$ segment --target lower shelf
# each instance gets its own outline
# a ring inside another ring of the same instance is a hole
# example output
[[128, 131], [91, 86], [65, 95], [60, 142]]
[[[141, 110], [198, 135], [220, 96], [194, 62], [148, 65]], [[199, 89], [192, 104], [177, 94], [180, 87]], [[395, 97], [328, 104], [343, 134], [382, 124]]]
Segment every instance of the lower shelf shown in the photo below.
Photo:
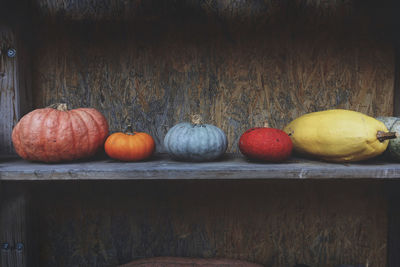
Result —
[[178, 179], [215, 179], [219, 180], [230, 179], [302, 179], [306, 178], [317, 179], [341, 179], [345, 178], [392, 179], [400, 178], [400, 164], [387, 162], [380, 160], [369, 161], [360, 163], [344, 164], [329, 163], [297, 158], [292, 158], [288, 161], [281, 163], [268, 163], [252, 162], [239, 155], [228, 154], [219, 161], [199, 163], [173, 161], [168, 155], [158, 154], [148, 161], [140, 162], [121, 162], [109, 159], [103, 159], [57, 164], [34, 163], [19, 159], [8, 159], [0, 162], [0, 180], [119, 180]]

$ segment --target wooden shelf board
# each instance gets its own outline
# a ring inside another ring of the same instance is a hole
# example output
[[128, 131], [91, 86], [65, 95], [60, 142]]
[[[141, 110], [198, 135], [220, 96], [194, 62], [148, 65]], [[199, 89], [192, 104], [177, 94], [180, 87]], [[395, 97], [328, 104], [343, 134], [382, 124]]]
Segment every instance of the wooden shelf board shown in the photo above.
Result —
[[342, 164], [329, 163], [305, 159], [293, 158], [284, 163], [267, 163], [251, 162], [240, 156], [229, 154], [219, 161], [200, 163], [180, 162], [172, 160], [166, 155], [155, 155], [151, 160], [144, 162], [120, 162], [109, 159], [100, 159], [89, 161], [55, 164], [35, 163], [15, 158], [0, 160], [0, 180], [143, 180], [166, 179], [184, 180], [197, 179], [225, 180], [234, 179], [340, 179], [349, 178], [392, 179], [400, 178], [400, 164], [386, 162], [378, 160], [360, 163]]

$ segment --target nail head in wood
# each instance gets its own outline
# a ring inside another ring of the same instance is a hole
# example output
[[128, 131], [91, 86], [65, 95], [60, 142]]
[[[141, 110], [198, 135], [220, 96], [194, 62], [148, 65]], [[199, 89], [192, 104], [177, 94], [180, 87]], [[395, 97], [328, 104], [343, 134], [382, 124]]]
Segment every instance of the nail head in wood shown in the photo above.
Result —
[[16, 250], [20, 252], [24, 249], [24, 247], [23, 243], [17, 243], [16, 246]]
[[9, 243], [3, 243], [1, 246], [2, 250], [9, 250], [10, 246]]
[[7, 51], [7, 56], [11, 58], [15, 57], [16, 55], [16, 49], [12, 48], [9, 48]]

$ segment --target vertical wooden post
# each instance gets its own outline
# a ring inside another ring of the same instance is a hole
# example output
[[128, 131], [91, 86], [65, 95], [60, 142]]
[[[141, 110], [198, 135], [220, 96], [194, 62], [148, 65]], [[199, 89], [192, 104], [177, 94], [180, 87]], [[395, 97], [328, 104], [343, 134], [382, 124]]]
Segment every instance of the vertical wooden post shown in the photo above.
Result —
[[394, 91], [393, 110], [393, 116], [400, 117], [400, 40], [396, 39], [394, 43], [395, 43], [395, 74]]
[[[388, 200], [388, 225], [387, 252], [388, 262], [387, 267], [395, 267], [400, 266], [400, 256], [399, 252], [400, 248], [400, 185], [397, 181], [395, 182], [388, 182], [387, 190]], [[395, 59], [395, 78], [394, 87], [393, 112], [393, 116], [400, 117], [400, 41], [398, 37], [394, 37]], [[400, 10], [398, 7], [396, 10]]]
[[30, 216], [27, 216], [28, 192], [24, 186], [20, 184], [6, 183], [2, 182], [0, 190], [1, 195], [0, 214], [0, 244], [1, 266], [4, 267], [21, 267], [30, 266], [28, 254], [29, 250], [28, 232], [29, 226], [27, 220]]
[[0, 26], [0, 48], [1, 52], [0, 59], [0, 132], [0, 155], [7, 155], [12, 154], [13, 150], [11, 140], [11, 132], [20, 115], [19, 110], [19, 96], [16, 83], [17, 77], [17, 66], [16, 57], [11, 57], [7, 54], [10, 49], [10, 55], [14, 48], [16, 52], [15, 37], [11, 29], [5, 26]]
[[27, 12], [28, 7], [26, 1], [15, 1], [19, 3], [13, 3], [14, 1], [0, 1], [0, 82], [0, 156], [14, 154], [11, 137], [13, 127], [23, 115], [31, 109], [31, 95], [30, 91], [31, 79], [31, 67], [29, 57], [29, 51], [30, 47], [28, 39], [29, 33], [29, 16]]
[[[17, 123], [21, 116], [31, 109], [30, 78], [31, 69], [29, 55], [30, 15], [30, 1], [25, 0], [21, 1], [6, 0], [0, 2], [0, 156], [6, 156], [14, 154], [11, 137], [13, 126]], [[27, 234], [29, 225], [28, 223], [27, 192], [26, 188], [22, 183], [2, 182], [0, 184], [0, 261], [2, 267], [19, 266], [30, 266], [28, 259], [29, 243]]]
[[[400, 266], [400, 191], [400, 186], [399, 182], [392, 182], [388, 182], [388, 229], [387, 248], [388, 262], [387, 267], [395, 267]], [[393, 116], [400, 117], [400, 38], [398, 32], [400, 25], [400, 19], [397, 18], [397, 15], [400, 10], [400, 4], [395, 1], [392, 1], [392, 12], [391, 16], [393, 20], [392, 30], [395, 53], [395, 71], [394, 73], [395, 77], [394, 88], [393, 111]]]
[[387, 267], [395, 267], [400, 266], [400, 257], [399, 253], [400, 247], [400, 196], [399, 198], [400, 190], [399, 191], [400, 185], [398, 181], [391, 181], [387, 183], [388, 207], [388, 229], [387, 248], [388, 262]]

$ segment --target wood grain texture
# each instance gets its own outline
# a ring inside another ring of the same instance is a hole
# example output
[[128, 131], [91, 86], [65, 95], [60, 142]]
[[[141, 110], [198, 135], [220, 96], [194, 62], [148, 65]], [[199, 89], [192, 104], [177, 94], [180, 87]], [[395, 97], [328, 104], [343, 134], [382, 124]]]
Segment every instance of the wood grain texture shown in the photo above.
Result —
[[400, 179], [400, 164], [375, 160], [361, 163], [341, 164], [331, 163], [295, 158], [282, 163], [269, 163], [251, 162], [242, 157], [230, 154], [218, 161], [201, 163], [181, 162], [175, 161], [166, 155], [156, 155], [148, 161], [138, 162], [122, 162], [109, 159], [83, 161], [54, 164], [33, 163], [18, 159], [6, 159], [0, 163], [0, 181], [37, 181], [90, 180], [94, 181], [107, 180], [113, 181], [128, 180], [255, 180], [274, 180], [279, 179], [288, 181], [305, 179], [334, 180], [359, 179], [365, 182], [370, 182], [376, 179], [385, 180]]
[[[389, 197], [388, 206], [388, 239], [387, 243], [388, 259], [388, 267], [394, 267], [400, 265], [400, 256], [398, 252], [400, 249], [400, 193], [400, 188], [398, 183], [395, 183], [388, 187], [387, 193]], [[394, 96], [394, 110], [393, 115], [399, 117], [400, 115], [400, 39], [397, 34], [394, 40], [395, 50], [395, 73]], [[393, 12], [400, 12], [400, 3], [393, 7]], [[400, 27], [400, 19], [396, 18], [395, 22], [396, 28]]]
[[[162, 2], [155, 0], [149, 0], [145, 1], [137, 0], [126, 1], [122, 0], [107, 1], [101, 0], [94, 1], [90, 0], [33, 0], [34, 6], [36, 8], [38, 15], [46, 19], [72, 21], [92, 20], [97, 21], [150, 21], [161, 20], [178, 16], [183, 17], [200, 16], [205, 13], [210, 17], [217, 19], [240, 19], [240, 22], [252, 23], [261, 17], [268, 19], [268, 16], [279, 10], [281, 4], [270, 0], [262, 1], [238, 1], [208, 0], [204, 1], [194, 0], [183, 1], [179, 0], [173, 0], [166, 2]], [[318, 7], [325, 10], [328, 14], [330, 8], [336, 8], [337, 4], [333, 1], [327, 1], [313, 0], [306, 3], [313, 7]], [[293, 1], [294, 5], [303, 5], [302, 1], [297, 0]], [[343, 1], [346, 6], [351, 5], [353, 1], [347, 0]]]
[[[22, 0], [20, 1], [0, 1], [0, 115], [0, 155], [11, 155], [15, 154], [12, 144], [11, 135], [13, 127], [18, 121], [21, 116], [32, 109], [31, 88], [30, 42], [29, 33], [31, 28], [28, 25], [29, 17], [26, 12], [29, 7], [28, 0]], [[9, 57], [7, 53], [9, 49], [15, 49], [16, 53], [15, 57]]]
[[1, 251], [0, 255], [2, 267], [24, 267], [31, 266], [30, 264], [28, 252], [29, 252], [29, 221], [28, 208], [29, 196], [23, 186], [19, 186], [12, 183], [0, 183], [0, 190], [1, 194], [0, 203], [0, 237]]
[[244, 261], [225, 259], [210, 259], [196, 258], [174, 257], [156, 257], [152, 258], [137, 260], [131, 262], [120, 266], [121, 267], [182, 267], [262, 267], [262, 265], [255, 264]]
[[[399, 117], [400, 115], [400, 37], [396, 34], [394, 39], [395, 53], [395, 73], [394, 94], [394, 110], [393, 115]], [[393, 12], [397, 12], [397, 14], [400, 10], [400, 5], [398, 2], [397, 4], [393, 6]], [[395, 19], [393, 24], [394, 24], [396, 28], [400, 27], [400, 19], [396, 18], [398, 19]]]
[[400, 184], [397, 182], [393, 182], [388, 184], [387, 188], [388, 202], [388, 236], [387, 243], [388, 263], [388, 267], [394, 267], [400, 265], [400, 256], [398, 252], [400, 247], [400, 226], [399, 228], [400, 220], [400, 199], [399, 195], [400, 191]]
[[333, 267], [343, 264], [361, 264], [380, 267], [386, 266], [387, 209], [382, 182], [365, 183], [353, 181], [318, 182], [314, 181], [295, 181], [288, 183], [284, 181], [186, 181], [149, 181], [136, 182], [102, 183], [81, 182], [35, 183], [33, 187], [36, 224], [35, 225], [39, 256], [37, 266], [113, 266], [144, 258], [163, 256], [241, 259], [271, 267], [292, 267], [297, 263], [304, 263], [310, 266]]
[[18, 73], [16, 59], [7, 57], [7, 49], [11, 47], [15, 47], [16, 41], [15, 32], [9, 27], [0, 25], [0, 52], [1, 50], [0, 59], [0, 115], [0, 154], [6, 155], [14, 153], [12, 145], [11, 136], [13, 126], [17, 123], [19, 116], [19, 101], [18, 86], [16, 82]]
[[[175, 9], [159, 19], [143, 21], [66, 20], [50, 20], [44, 15], [38, 17], [35, 34], [33, 85], [35, 107], [42, 107], [55, 102], [66, 102], [72, 107], [93, 107], [98, 109], [107, 117], [112, 132], [121, 130], [131, 123], [137, 130], [149, 132], [155, 138], [158, 153], [163, 151], [163, 139], [168, 129], [178, 122], [187, 121], [192, 113], [201, 113], [207, 123], [214, 124], [223, 129], [228, 136], [230, 152], [238, 152], [237, 143], [240, 136], [246, 129], [261, 125], [267, 119], [272, 127], [281, 128], [293, 119], [304, 113], [331, 108], [343, 108], [356, 110], [371, 115], [391, 115], [393, 110], [394, 54], [385, 6], [378, 10], [368, 2], [352, 1], [249, 1], [240, 2], [214, 1], [176, 1]], [[38, 1], [39, 5], [52, 2], [56, 9], [61, 7], [62, 12], [51, 11], [50, 4], [44, 9], [52, 13], [69, 16], [63, 5], [72, 4], [71, 10], [79, 10], [86, 14], [87, 8], [78, 9], [80, 1]], [[144, 5], [155, 8], [156, 3], [143, 1]], [[261, 2], [264, 8], [256, 9]]]
[[[318, 15], [334, 17], [340, 20], [343, 13], [348, 13], [353, 7], [365, 11], [365, 7], [369, 8], [376, 7], [376, 2], [373, 0], [352, 0], [334, 1], [312, 0], [307, 1], [297, 0], [287, 2], [266, 0], [248, 0], [236, 1], [214, 0], [173, 0], [160, 2], [156, 0], [132, 0], [128, 1], [124, 0], [116, 0], [112, 1], [102, 0], [32, 0], [32, 7], [36, 9], [37, 15], [45, 19], [68, 21], [116, 21], [120, 22], [139, 21], [151, 21], [162, 20], [179, 17], [180, 18], [187, 18], [200, 17], [205, 14], [210, 18], [217, 20], [236, 21], [238, 25], [243, 23], [256, 25], [262, 22], [268, 21], [278, 13], [282, 13], [282, 7], [299, 8], [309, 7], [320, 11]], [[376, 14], [392, 12], [389, 17], [387, 16], [380, 18], [386, 22], [391, 22], [392, 17], [396, 12], [392, 7], [396, 2], [392, 0], [384, 0], [380, 2], [379, 10], [375, 10]], [[293, 15], [290, 10], [285, 10], [284, 15]]]

